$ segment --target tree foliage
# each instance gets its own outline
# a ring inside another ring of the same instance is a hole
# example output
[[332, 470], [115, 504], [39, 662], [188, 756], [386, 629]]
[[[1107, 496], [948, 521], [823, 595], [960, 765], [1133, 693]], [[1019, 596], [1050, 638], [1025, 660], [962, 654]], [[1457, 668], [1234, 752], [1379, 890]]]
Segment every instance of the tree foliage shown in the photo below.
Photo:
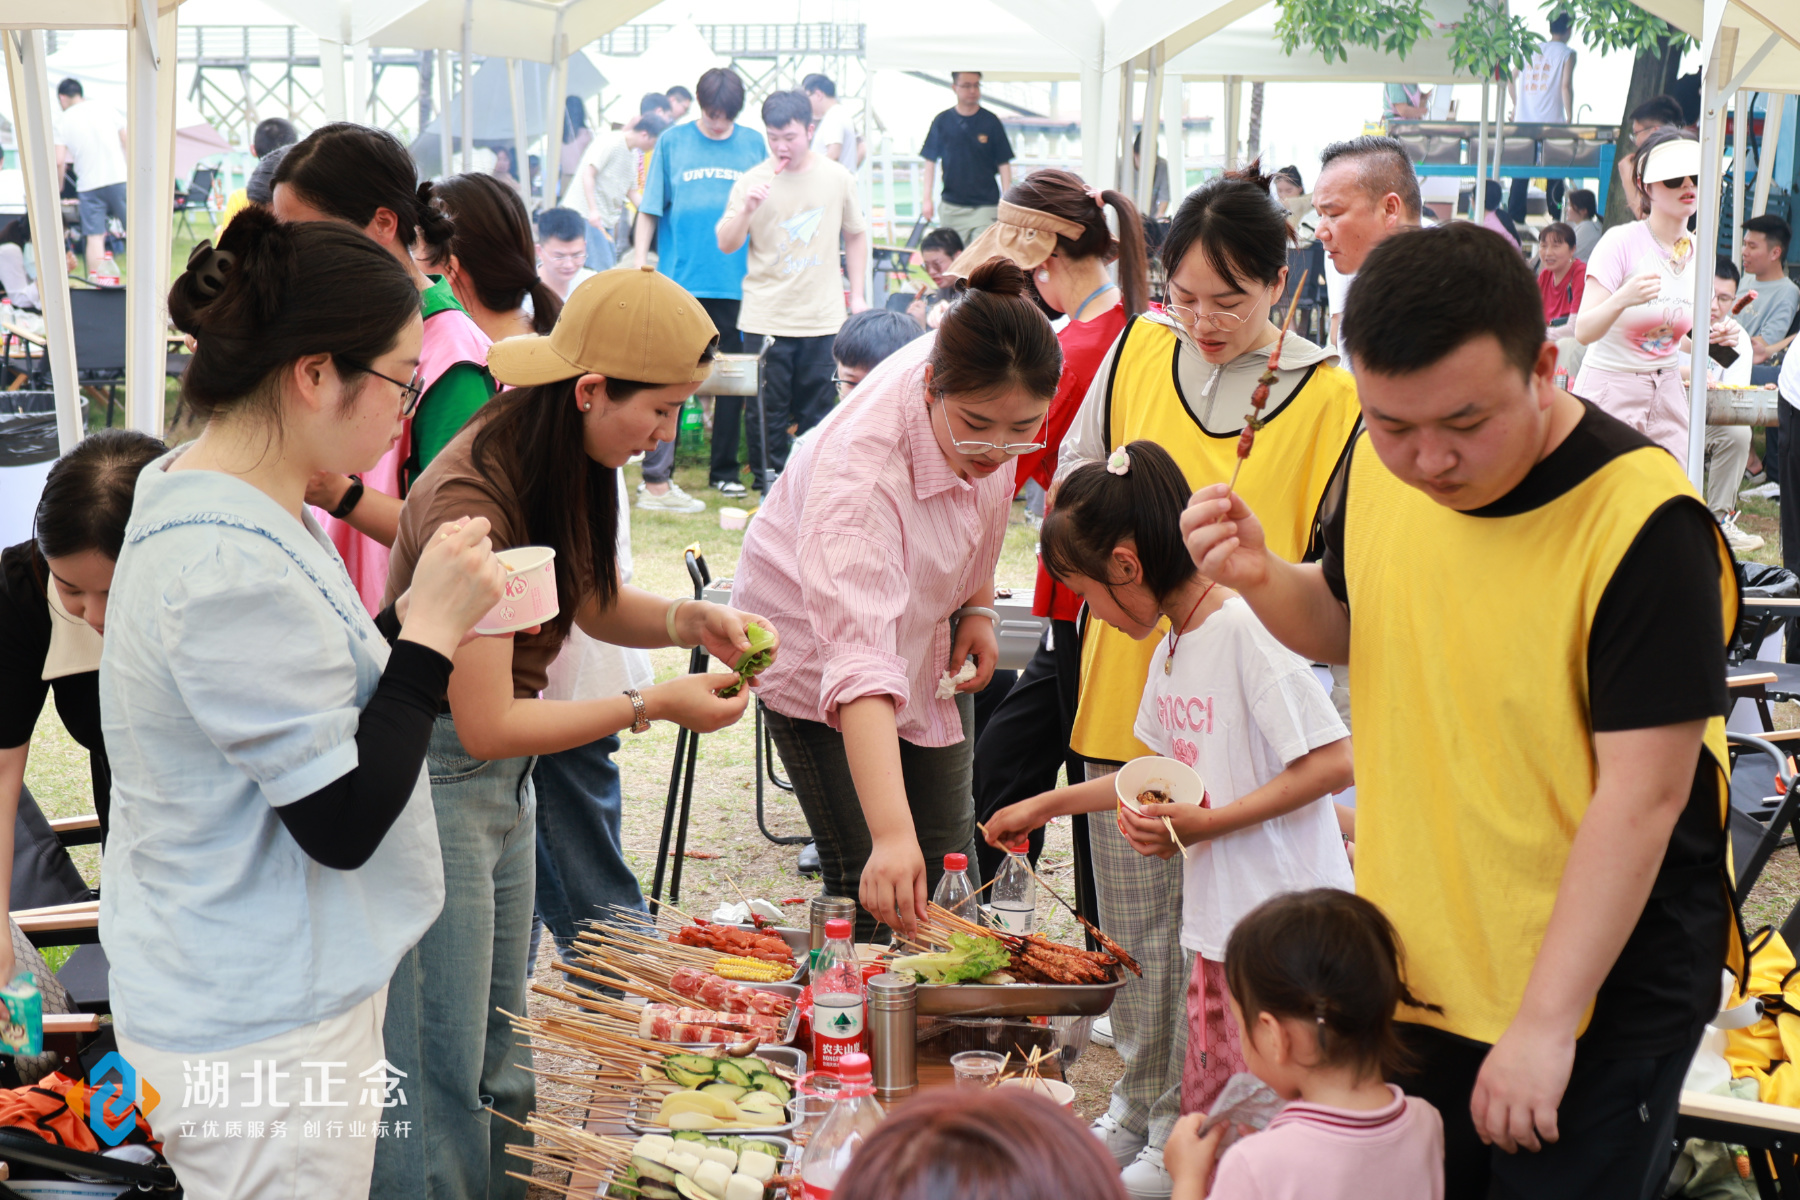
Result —
[[[1279, 0], [1280, 12], [1275, 29], [1287, 54], [1304, 46], [1320, 54], [1327, 63], [1346, 61], [1349, 46], [1380, 50], [1403, 60], [1418, 42], [1431, 31], [1437, 20], [1422, 0]], [[1528, 27], [1523, 17], [1509, 13], [1503, 4], [1474, 0], [1448, 31], [1451, 64], [1470, 75], [1510, 78], [1531, 61], [1543, 39]], [[1545, 0], [1541, 7], [1545, 21], [1561, 12], [1572, 16], [1577, 36], [1586, 44], [1605, 51], [1658, 52], [1670, 42], [1688, 43], [1687, 37], [1628, 0]]]

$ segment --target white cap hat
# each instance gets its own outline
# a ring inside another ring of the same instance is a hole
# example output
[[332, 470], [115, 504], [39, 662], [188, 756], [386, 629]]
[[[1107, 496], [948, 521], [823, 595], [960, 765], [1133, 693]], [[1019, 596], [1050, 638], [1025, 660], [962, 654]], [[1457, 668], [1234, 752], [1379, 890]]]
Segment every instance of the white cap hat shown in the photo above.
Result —
[[1675, 138], [1657, 145], [1650, 150], [1642, 168], [1641, 177], [1646, 183], [1679, 180], [1691, 176], [1697, 180], [1700, 174], [1701, 156], [1699, 142], [1689, 138]]

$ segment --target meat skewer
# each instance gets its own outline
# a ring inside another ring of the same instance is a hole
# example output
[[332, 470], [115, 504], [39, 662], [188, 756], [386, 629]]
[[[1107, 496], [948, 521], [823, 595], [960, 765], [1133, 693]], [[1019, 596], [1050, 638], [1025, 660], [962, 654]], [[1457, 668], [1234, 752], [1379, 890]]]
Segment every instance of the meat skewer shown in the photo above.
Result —
[[1261, 413], [1270, 396], [1270, 387], [1276, 380], [1276, 367], [1302, 291], [1308, 277], [1303, 273], [1293, 296], [1266, 366], [1251, 396], [1253, 411], [1246, 415], [1246, 425], [1240, 436], [1237, 448], [1237, 459], [1227, 492], [1234, 491], [1238, 476], [1253, 446], [1255, 433], [1264, 425]]

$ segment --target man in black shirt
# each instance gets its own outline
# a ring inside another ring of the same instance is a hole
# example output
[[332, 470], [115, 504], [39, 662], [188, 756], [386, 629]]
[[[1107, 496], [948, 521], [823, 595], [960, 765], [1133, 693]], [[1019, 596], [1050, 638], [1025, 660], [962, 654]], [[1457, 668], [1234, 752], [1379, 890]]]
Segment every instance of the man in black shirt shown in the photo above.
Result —
[[[966, 245], [995, 221], [1002, 190], [1011, 186], [1013, 151], [1000, 119], [981, 105], [981, 72], [952, 72], [957, 105], [935, 116], [920, 154], [926, 160], [921, 214], [928, 220], [936, 216], [939, 226], [955, 230]], [[939, 160], [943, 170], [942, 204], [934, 204], [934, 188]]]
[[1221, 484], [1198, 491], [1181, 523], [1201, 572], [1238, 591], [1277, 638], [1315, 661], [1350, 664], [1358, 789], [1356, 890], [1384, 908], [1404, 945], [1407, 985], [1427, 1006], [1402, 1010], [1400, 1030], [1414, 1062], [1395, 1082], [1436, 1106], [1444, 1119], [1446, 1200], [1638, 1200], [1662, 1194], [1681, 1083], [1735, 947], [1725, 862], [1725, 639], [1736, 619], [1737, 585], [1721, 531], [1671, 456], [1626, 425], [1557, 387], [1536, 285], [1516, 250], [1490, 231], [1462, 222], [1388, 237], [1366, 257], [1343, 318], [1366, 426], [1323, 503], [1323, 562], [1294, 566], [1269, 554], [1254, 514]]

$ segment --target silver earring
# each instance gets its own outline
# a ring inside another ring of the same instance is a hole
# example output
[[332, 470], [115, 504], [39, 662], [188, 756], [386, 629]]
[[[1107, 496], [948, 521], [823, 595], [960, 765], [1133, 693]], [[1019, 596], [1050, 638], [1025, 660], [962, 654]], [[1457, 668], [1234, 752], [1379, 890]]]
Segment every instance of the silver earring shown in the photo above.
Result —
[[591, 411], [591, 404], [583, 404], [580, 409], [584, 412]]
[[1049, 283], [1049, 275], [1047, 270], [1039, 270], [1036, 275], [1036, 281], [1039, 283]]

